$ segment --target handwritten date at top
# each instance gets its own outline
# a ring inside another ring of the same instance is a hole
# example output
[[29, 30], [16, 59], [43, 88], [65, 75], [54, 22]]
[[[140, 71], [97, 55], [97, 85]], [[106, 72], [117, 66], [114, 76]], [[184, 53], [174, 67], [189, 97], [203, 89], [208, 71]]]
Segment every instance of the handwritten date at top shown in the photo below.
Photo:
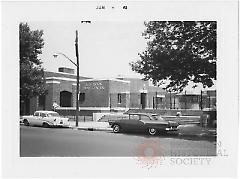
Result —
[[[104, 9], [106, 9], [106, 6], [100, 5], [102, 6], [97, 6], [96, 9], [106, 10]], [[128, 6], [122, 6], [122, 9], [128, 9]], [[114, 5], [113, 7], [112, 5], [111, 9], [115, 9]]]

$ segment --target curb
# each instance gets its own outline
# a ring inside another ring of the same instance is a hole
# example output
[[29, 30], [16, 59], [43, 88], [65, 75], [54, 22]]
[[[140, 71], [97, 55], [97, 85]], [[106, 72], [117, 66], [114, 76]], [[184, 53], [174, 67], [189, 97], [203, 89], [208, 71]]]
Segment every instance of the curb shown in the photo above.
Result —
[[190, 134], [178, 133], [178, 136], [183, 137], [192, 137], [205, 138], [214, 139], [218, 136], [216, 135], [211, 135], [207, 133], [194, 134]]
[[[192, 134], [190, 134], [178, 133], [178, 136], [181, 137], [191, 137], [206, 138], [214, 139], [218, 136], [216, 135], [212, 135], [208, 133]], [[76, 130], [94, 131], [112, 131], [112, 128], [102, 128], [86, 127], [70, 127], [71, 129]]]
[[78, 130], [93, 131], [112, 131], [112, 128], [101, 128], [87, 127], [69, 127], [74, 130]]

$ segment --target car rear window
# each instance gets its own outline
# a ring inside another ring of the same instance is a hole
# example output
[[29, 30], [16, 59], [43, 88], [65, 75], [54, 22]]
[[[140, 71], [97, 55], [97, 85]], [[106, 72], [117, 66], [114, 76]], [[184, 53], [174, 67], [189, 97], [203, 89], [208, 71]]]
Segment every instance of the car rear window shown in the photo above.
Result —
[[35, 112], [34, 115], [35, 116], [39, 116], [39, 112]]
[[130, 120], [139, 120], [139, 118], [140, 120], [139, 115], [135, 114], [137, 115], [133, 114], [130, 114], [129, 117]]
[[148, 120], [152, 120], [148, 117], [150, 116], [143, 115], [139, 116], [141, 117], [141, 120], [146, 120], [144, 121]]
[[161, 116], [157, 115], [152, 115], [152, 118], [156, 120], [163, 120], [163, 118]]

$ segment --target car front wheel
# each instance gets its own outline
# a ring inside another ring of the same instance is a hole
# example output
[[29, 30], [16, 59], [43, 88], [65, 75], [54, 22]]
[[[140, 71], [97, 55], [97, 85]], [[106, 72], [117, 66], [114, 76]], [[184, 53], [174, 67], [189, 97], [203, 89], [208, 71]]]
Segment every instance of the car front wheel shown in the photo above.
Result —
[[42, 127], [47, 128], [49, 127], [49, 124], [48, 123], [44, 123], [43, 122]]
[[119, 133], [120, 131], [120, 126], [117, 124], [116, 123], [113, 127], [113, 132], [115, 133]]
[[29, 124], [28, 120], [25, 119], [23, 122], [25, 126], [29, 126]]
[[150, 135], [155, 135], [157, 132], [158, 131], [154, 128], [149, 128], [148, 131]]

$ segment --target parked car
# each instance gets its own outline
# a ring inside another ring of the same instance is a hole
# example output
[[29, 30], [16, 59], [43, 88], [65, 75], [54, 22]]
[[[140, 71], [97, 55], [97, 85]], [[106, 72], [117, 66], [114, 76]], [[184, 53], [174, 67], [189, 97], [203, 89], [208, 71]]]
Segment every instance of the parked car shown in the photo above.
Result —
[[114, 133], [118, 133], [122, 131], [145, 131], [149, 133], [150, 135], [154, 135], [158, 133], [159, 132], [163, 132], [165, 133], [171, 131], [175, 131], [179, 130], [176, 128], [180, 125], [176, 122], [172, 121], [165, 121], [163, 118], [156, 114], [142, 113], [129, 113], [127, 120], [126, 118], [118, 120], [111, 121], [110, 119], [109, 124], [113, 130]]
[[57, 126], [61, 127], [65, 127], [69, 126], [69, 122], [68, 118], [60, 117], [60, 116], [57, 112], [51, 111], [37, 111], [33, 114], [35, 115], [26, 116], [22, 116], [22, 120], [24, 125], [27, 126], [34, 126], [51, 127], [57, 127]]

